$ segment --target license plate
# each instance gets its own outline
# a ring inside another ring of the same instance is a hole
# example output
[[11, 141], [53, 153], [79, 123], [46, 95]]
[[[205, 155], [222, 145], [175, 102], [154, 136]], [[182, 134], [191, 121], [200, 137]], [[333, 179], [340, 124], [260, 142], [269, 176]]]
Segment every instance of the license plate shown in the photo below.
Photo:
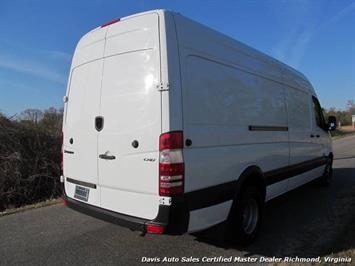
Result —
[[87, 188], [80, 186], [77, 185], [75, 188], [75, 191], [74, 198], [87, 202], [88, 201], [89, 193], [89, 188]]

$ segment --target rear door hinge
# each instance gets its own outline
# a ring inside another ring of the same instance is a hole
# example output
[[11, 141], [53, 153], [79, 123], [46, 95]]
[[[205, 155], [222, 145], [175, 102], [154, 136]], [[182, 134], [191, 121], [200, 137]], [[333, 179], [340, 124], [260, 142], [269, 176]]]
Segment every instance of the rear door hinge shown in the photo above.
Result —
[[165, 83], [161, 82], [155, 87], [159, 90], [157, 91], [169, 91], [170, 84], [169, 83]]

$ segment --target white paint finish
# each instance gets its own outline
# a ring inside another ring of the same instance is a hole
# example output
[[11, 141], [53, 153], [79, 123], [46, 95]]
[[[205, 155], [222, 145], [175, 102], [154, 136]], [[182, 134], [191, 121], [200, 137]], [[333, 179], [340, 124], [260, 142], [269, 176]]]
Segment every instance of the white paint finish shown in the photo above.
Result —
[[[180, 47], [184, 47], [195, 50], [198, 53], [217, 58], [224, 62], [242, 67], [246, 70], [259, 74], [272, 79], [281, 80], [281, 75], [279, 67], [285, 67], [285, 65], [274, 59], [248, 46], [225, 35], [183, 16], [179, 14], [174, 14]], [[292, 70], [294, 75], [299, 75], [296, 70]]]
[[[73, 154], [64, 154], [65, 176], [78, 180], [98, 184], [97, 193], [94, 198], [89, 197], [89, 203], [120, 212], [153, 219], [156, 215], [159, 203], [158, 190], [158, 144], [161, 131], [161, 120], [160, 93], [156, 87], [160, 82], [160, 62], [158, 17], [156, 12], [140, 16], [126, 18], [120, 22], [104, 28], [98, 28], [85, 35], [78, 44], [72, 64], [70, 91], [67, 93], [69, 100], [65, 107], [68, 113], [66, 121], [63, 127], [64, 135], [64, 148], [75, 152]], [[104, 117], [104, 129], [99, 134], [94, 128], [94, 118], [99, 115]], [[117, 159], [113, 161], [98, 159], [98, 155], [107, 152], [116, 155]], [[115, 202], [122, 202], [127, 203], [128, 198], [134, 198], [136, 203], [124, 206]], [[139, 140], [139, 147], [135, 150], [131, 144], [133, 140]], [[74, 193], [70, 183], [66, 182], [68, 189], [69, 196]], [[101, 200], [99, 195], [102, 186], [105, 193]], [[68, 144], [71, 136], [74, 140], [74, 144]]]
[[[104, 135], [99, 142], [100, 150], [100, 154], [107, 150], [110, 150], [110, 154], [116, 155], [116, 160], [107, 160], [99, 159], [99, 184], [103, 187], [109, 187], [113, 188], [133, 191], [138, 193], [156, 195], [158, 194], [158, 172], [159, 152], [145, 152], [133, 154], [122, 154], [120, 149], [123, 145], [119, 142], [120, 136], [116, 133], [111, 135]], [[145, 161], [145, 159], [152, 159], [156, 161]], [[111, 200], [125, 200], [117, 198]], [[136, 201], [139, 201], [138, 195], [137, 197]]]
[[[240, 175], [248, 166], [256, 165], [264, 172], [307, 160], [331, 150], [330, 137], [323, 133], [317, 140], [309, 141], [309, 133], [317, 131], [312, 122], [312, 109], [305, 103], [305, 99], [315, 93], [308, 80], [299, 72], [249, 47], [226, 36], [174, 13], [156, 10], [123, 18], [118, 22], [104, 28], [97, 28], [83, 37], [78, 45], [73, 59], [70, 86], [78, 89], [67, 94], [69, 101], [65, 106], [67, 121], [63, 126], [64, 136], [64, 148], [73, 150], [76, 157], [66, 154], [64, 160], [64, 175], [76, 179], [98, 184], [98, 188], [89, 199], [89, 203], [110, 210], [147, 219], [155, 219], [160, 200], [158, 193], [158, 143], [160, 133], [172, 130], [183, 130], [185, 138], [192, 139], [193, 146], [184, 148], [185, 172], [185, 191], [188, 192], [238, 179]], [[189, 231], [195, 231], [209, 227], [226, 219], [231, 205], [231, 201], [207, 208], [191, 211]], [[312, 179], [323, 171], [323, 166], [297, 177], [267, 187], [267, 201]], [[248, 125], [288, 126], [290, 131], [248, 131]], [[100, 133], [94, 131], [94, 118], [97, 114], [105, 117], [104, 128]], [[116, 161], [97, 159], [98, 155], [106, 152], [116, 156]], [[65, 181], [66, 190], [69, 196], [73, 196], [75, 186]], [[131, 144], [134, 139], [139, 141], [139, 149], [134, 149]], [[74, 145], [68, 144], [69, 136], [74, 136]], [[155, 86], [163, 84], [161, 93]], [[101, 79], [103, 88], [100, 95]], [[87, 95], [86, 88], [91, 88]]]
[[104, 40], [106, 35], [107, 29], [107, 27], [101, 28], [102, 27], [97, 27], [83, 36], [78, 43], [77, 47], [75, 48], [79, 49], [89, 46], [97, 42], [102, 41]]
[[181, 92], [180, 71], [180, 67], [178, 46], [173, 14], [169, 12], [165, 12], [160, 16], [161, 38], [161, 50], [162, 76], [163, 84], [169, 84], [169, 87], [164, 87], [168, 90], [162, 92], [162, 132], [165, 132], [183, 129], [182, 118], [182, 99]]
[[311, 110], [310, 101], [311, 97], [310, 93], [297, 89], [290, 87], [286, 87], [287, 106], [289, 118], [289, 131], [294, 133], [299, 132], [306, 132], [304, 131], [311, 132]]
[[[117, 157], [115, 160], [99, 160], [99, 181], [102, 191], [102, 208], [112, 208], [119, 213], [127, 213], [128, 207], [115, 202], [127, 202], [126, 195], [134, 197], [134, 203], [130, 203], [129, 211], [130, 215], [149, 217], [156, 217], [159, 200], [147, 202], [147, 198], [156, 198], [158, 194], [158, 158], [159, 136], [161, 132], [161, 96], [156, 86], [160, 83], [160, 61], [158, 37], [158, 22], [156, 14], [151, 14], [116, 23], [114, 27], [117, 33], [113, 38], [117, 41], [123, 40], [119, 46], [115, 41], [111, 43], [108, 37], [106, 47], [107, 55], [121, 53], [113, 56], [109, 56], [104, 59], [104, 68], [102, 84], [101, 107], [100, 114], [104, 119], [104, 129], [99, 133], [98, 154], [108, 153]], [[149, 33], [143, 30], [131, 31], [132, 27], [144, 29], [147, 24]], [[138, 149], [132, 146], [133, 140], [137, 140], [139, 144]], [[121, 191], [132, 191], [128, 194]]]
[[287, 126], [287, 117], [283, 87], [277, 83], [252, 74], [247, 73], [234, 67], [225, 65], [208, 59], [196, 56], [189, 56], [185, 59], [185, 77], [183, 91], [184, 103], [184, 116], [186, 124], [212, 125], [246, 127], [250, 125], [260, 125]]
[[159, 49], [159, 40], [158, 15], [154, 13], [150, 13], [144, 15], [120, 21], [109, 26], [107, 31], [105, 53], [105, 57], [127, 52], [132, 51], [151, 49]]
[[[288, 156], [289, 150], [287, 141], [283, 143], [255, 144], [237, 145], [228, 146], [218, 145], [214, 147], [196, 148], [188, 148], [184, 150], [185, 168], [185, 191], [187, 192], [208, 187], [238, 179], [244, 170], [249, 166], [256, 165], [260, 167], [263, 172], [279, 168], [288, 165]], [[277, 187], [279, 191], [273, 190], [276, 194], [286, 189], [287, 184], [283, 184]], [[221, 130], [220, 134], [224, 135]]]
[[68, 94], [67, 111], [70, 115], [66, 118], [65, 125], [68, 127], [74, 127], [81, 130], [94, 129], [94, 119], [99, 113], [100, 94], [103, 65], [103, 60], [98, 60], [76, 68], [72, 72], [71, 82]]
[[266, 202], [283, 194], [287, 191], [288, 187], [288, 180], [284, 180], [271, 185], [270, 185], [266, 187], [266, 193], [265, 200]]
[[101, 187], [101, 207], [105, 209], [137, 217], [148, 219], [154, 219], [158, 213], [159, 203], [159, 196], [157, 195], [146, 194], [138, 192], [124, 190], [106, 187]]
[[309, 93], [315, 93], [313, 88], [310, 83], [307, 79], [303, 74], [299, 72], [295, 73], [295, 70], [290, 67], [286, 66], [287, 67], [282, 68], [282, 76], [283, 82], [287, 84], [291, 87], [299, 89]]
[[101, 108], [101, 114], [105, 120], [105, 125], [101, 135], [110, 134], [115, 134], [126, 135], [133, 141], [132, 137], [142, 140], [141, 149], [136, 150], [132, 149], [131, 142], [127, 143], [122, 140], [126, 144], [120, 152], [122, 154], [133, 152], [152, 151], [158, 149], [157, 140], [149, 138], [141, 139], [153, 133], [159, 134], [160, 130], [160, 94], [156, 88], [159, 80], [159, 66], [158, 55], [156, 51], [152, 50], [148, 51], [133, 52], [106, 58], [105, 63], [102, 85]]
[[287, 65], [257, 50], [214, 30], [181, 15], [174, 13], [174, 18], [176, 22], [180, 49], [183, 47], [197, 51], [199, 53], [209, 57], [213, 56], [226, 63], [239, 66], [246, 70], [289, 85], [295, 87], [299, 87], [304, 90], [314, 92], [313, 88], [303, 74]]
[[74, 56], [72, 62], [72, 68], [86, 63], [95, 60], [102, 58], [104, 54], [105, 38], [107, 28], [98, 28], [83, 36], [79, 42], [76, 48]]
[[[103, 60], [98, 60], [78, 67], [73, 70], [72, 75], [69, 92], [68, 101], [66, 105], [67, 117], [63, 127], [64, 138], [63, 140], [64, 150], [72, 151], [75, 154], [64, 153], [64, 176], [70, 178], [95, 184], [98, 182], [97, 165], [97, 132], [94, 126], [95, 117], [99, 114], [99, 106], [101, 79], [103, 64]], [[100, 205], [97, 198], [93, 199], [91, 193], [89, 197], [89, 202], [94, 205]], [[73, 145], [68, 141], [73, 138]]]
[[311, 94], [291, 87], [286, 87], [286, 94], [289, 118], [289, 130], [290, 152], [290, 165], [303, 162], [314, 159], [320, 156], [318, 150], [318, 146], [313, 143], [313, 139], [311, 137], [312, 133], [312, 111], [311, 100], [312, 102]]
[[[184, 150], [185, 166], [185, 191], [191, 191], [238, 179], [241, 173], [250, 165], [258, 165], [263, 171], [267, 171], [287, 166], [289, 162], [288, 131], [249, 131], [249, 125], [279, 126], [287, 127], [287, 116], [284, 89], [280, 84], [233, 67], [199, 56], [185, 56], [183, 63], [185, 67], [183, 78], [183, 99], [184, 131], [185, 137], [192, 140], [194, 146]], [[283, 183], [275, 188], [272, 195], [279, 194], [286, 189], [287, 184]], [[185, 54], [195, 52], [185, 50]]]
[[190, 218], [188, 228], [188, 232], [191, 233], [197, 231], [202, 230], [222, 222], [227, 219], [232, 203], [232, 201], [228, 201], [213, 206], [196, 210], [190, 212]]
[[325, 169], [325, 166], [322, 166], [318, 167], [305, 173], [295, 176], [289, 179], [287, 191], [293, 190], [294, 189], [319, 177], [322, 175]]

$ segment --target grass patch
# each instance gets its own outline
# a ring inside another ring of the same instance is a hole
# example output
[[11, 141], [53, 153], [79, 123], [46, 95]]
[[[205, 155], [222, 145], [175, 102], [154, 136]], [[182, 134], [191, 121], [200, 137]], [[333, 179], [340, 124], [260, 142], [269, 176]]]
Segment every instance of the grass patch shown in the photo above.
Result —
[[333, 131], [331, 131], [331, 135], [333, 139], [337, 139], [348, 136], [353, 135], [355, 135], [355, 129], [352, 128], [352, 126], [345, 126], [343, 127], [339, 129], [339, 128]]
[[39, 208], [47, 206], [49, 206], [62, 203], [63, 202], [61, 198], [56, 198], [58, 199], [52, 199], [36, 203], [28, 205], [22, 206], [24, 207], [6, 209], [5, 211], [1, 212], [0, 213], [0, 217], [25, 211]]

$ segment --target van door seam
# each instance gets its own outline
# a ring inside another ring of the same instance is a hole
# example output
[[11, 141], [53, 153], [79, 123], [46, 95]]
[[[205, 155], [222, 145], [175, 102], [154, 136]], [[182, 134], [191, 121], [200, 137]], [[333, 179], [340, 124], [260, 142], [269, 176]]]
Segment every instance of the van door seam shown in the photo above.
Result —
[[181, 109], [182, 125], [182, 129], [184, 132], [184, 116], [183, 91], [182, 73], [181, 60], [181, 54], [180, 49], [179, 38], [176, 23], [175, 18], [175, 14], [172, 14], [172, 19], [174, 24], [176, 39], [176, 43], [178, 55], [179, 68], [180, 86], [181, 102]]

